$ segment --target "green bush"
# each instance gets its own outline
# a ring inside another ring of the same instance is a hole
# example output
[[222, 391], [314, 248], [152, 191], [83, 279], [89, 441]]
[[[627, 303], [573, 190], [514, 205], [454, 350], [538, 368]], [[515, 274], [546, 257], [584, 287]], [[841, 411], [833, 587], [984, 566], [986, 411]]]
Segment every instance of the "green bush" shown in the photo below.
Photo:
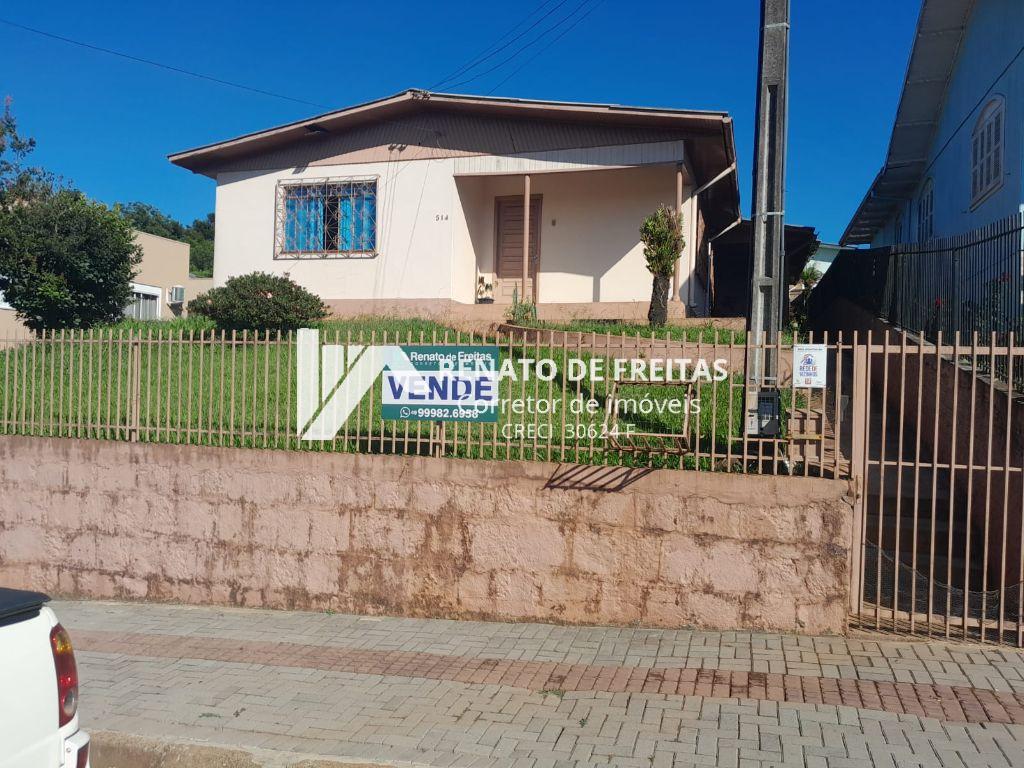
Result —
[[214, 288], [190, 301], [187, 308], [189, 315], [208, 317], [221, 330], [289, 330], [314, 326], [327, 316], [327, 308], [321, 299], [287, 278], [260, 272], [230, 278], [223, 287]]

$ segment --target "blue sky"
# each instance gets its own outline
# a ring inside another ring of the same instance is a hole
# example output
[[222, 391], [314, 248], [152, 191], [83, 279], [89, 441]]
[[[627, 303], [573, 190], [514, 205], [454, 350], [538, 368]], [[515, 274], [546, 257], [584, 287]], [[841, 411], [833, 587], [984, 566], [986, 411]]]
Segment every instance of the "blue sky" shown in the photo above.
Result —
[[[346, 106], [413, 87], [428, 87], [468, 61], [541, 4], [541, 0], [505, 4], [478, 1], [363, 3], [348, 2], [254, 3], [250, 2], [86, 3], [59, 0], [44, 4], [7, 4], [0, 16], [56, 34], [332, 107]], [[37, 162], [69, 179], [91, 196], [106, 202], [148, 201], [187, 223], [214, 208], [214, 182], [168, 164], [166, 154], [325, 111], [229, 88], [46, 39], [0, 24], [0, 95], [12, 96], [21, 131], [38, 139]], [[497, 95], [729, 111], [735, 120], [744, 210], [749, 210], [759, 3], [755, 0], [602, 1], [570, 32], [530, 61], [559, 31], [554, 32], [496, 71], [451, 90], [486, 94], [522, 64], [527, 66], [498, 87]], [[816, 226], [824, 240], [837, 240], [883, 160], [920, 5], [912, 0], [793, 0], [788, 222]], [[569, 0], [519, 43], [528, 42], [552, 22], [586, 2], [576, 19], [599, 0]], [[514, 45], [478, 69], [485, 70], [516, 50]]]

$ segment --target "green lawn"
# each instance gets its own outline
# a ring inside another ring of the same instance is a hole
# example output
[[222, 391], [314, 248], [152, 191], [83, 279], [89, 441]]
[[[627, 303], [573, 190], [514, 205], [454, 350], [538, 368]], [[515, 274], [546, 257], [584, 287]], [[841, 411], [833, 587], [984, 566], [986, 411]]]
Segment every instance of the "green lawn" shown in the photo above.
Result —
[[[497, 424], [479, 424], [382, 421], [379, 379], [334, 441], [309, 443], [296, 437], [296, 345], [292, 334], [219, 334], [201, 322], [184, 320], [170, 323], [128, 323], [84, 333], [29, 342], [0, 351], [0, 429], [1, 433], [83, 437], [224, 446], [397, 453], [434, 453], [443, 438], [445, 455], [494, 459], [556, 460], [581, 463], [710, 468], [709, 447], [718, 455], [735, 452], [741, 442], [744, 388], [741, 371], [722, 382], [692, 387], [633, 384], [620, 387], [620, 397], [659, 402], [692, 398], [700, 401], [700, 415], [691, 417], [687, 437], [702, 458], [661, 452], [679, 441], [666, 437], [638, 438], [628, 432], [683, 436], [683, 413], [659, 412], [620, 415], [618, 442], [624, 448], [644, 442], [646, 451], [616, 450], [606, 428], [605, 408], [611, 392], [611, 382], [574, 382], [557, 375], [553, 381], [502, 381], [501, 398], [507, 401], [539, 399], [560, 402], [555, 413], [503, 411]], [[469, 341], [469, 335], [428, 321], [367, 319], [324, 323], [324, 342], [420, 343]], [[502, 358], [552, 358], [562, 373], [572, 351], [545, 348], [538, 343], [510, 345], [503, 339]], [[565, 407], [570, 401], [597, 401], [597, 413]], [[595, 352], [580, 355], [586, 361], [601, 356]]]

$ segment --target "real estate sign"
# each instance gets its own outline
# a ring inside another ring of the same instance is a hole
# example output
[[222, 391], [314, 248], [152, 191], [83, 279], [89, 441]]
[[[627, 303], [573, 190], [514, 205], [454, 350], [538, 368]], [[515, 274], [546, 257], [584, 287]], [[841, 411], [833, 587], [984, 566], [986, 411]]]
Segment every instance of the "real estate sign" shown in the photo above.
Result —
[[299, 329], [297, 350], [298, 385], [297, 400], [297, 423], [301, 439], [313, 441], [333, 439], [377, 380], [381, 379], [381, 418], [388, 420], [428, 420], [496, 422], [498, 417], [499, 387], [499, 348], [495, 346], [366, 345], [357, 344], [321, 345], [317, 329]]
[[497, 346], [402, 345], [398, 348], [411, 364], [413, 368], [387, 368], [383, 371], [381, 398], [383, 419], [497, 422], [499, 386], [498, 378], [499, 350]]

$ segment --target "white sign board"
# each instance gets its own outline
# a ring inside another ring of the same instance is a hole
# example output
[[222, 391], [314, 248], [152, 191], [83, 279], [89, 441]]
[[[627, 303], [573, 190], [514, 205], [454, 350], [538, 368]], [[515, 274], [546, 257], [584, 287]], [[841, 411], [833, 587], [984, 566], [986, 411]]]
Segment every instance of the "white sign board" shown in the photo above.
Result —
[[823, 344], [793, 344], [793, 385], [797, 388], [825, 388], [827, 381], [827, 346]]

